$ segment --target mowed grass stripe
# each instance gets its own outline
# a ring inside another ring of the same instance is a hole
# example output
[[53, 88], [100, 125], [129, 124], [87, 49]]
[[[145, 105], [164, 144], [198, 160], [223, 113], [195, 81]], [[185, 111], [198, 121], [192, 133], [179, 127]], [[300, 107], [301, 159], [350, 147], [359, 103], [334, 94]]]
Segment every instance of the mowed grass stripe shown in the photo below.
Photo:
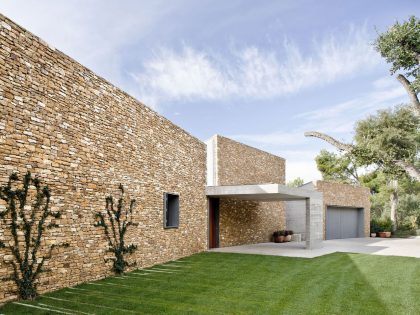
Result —
[[[115, 291], [112, 289], [102, 287], [99, 288], [100, 292], [94, 293], [87, 293], [81, 294], [78, 300], [81, 301], [89, 301], [90, 299], [87, 295], [93, 295], [100, 300], [103, 296], [107, 296], [105, 304], [112, 301], [116, 298], [123, 303], [138, 304], [151, 303], [157, 305], [161, 305], [160, 301], [164, 300], [166, 304], [172, 302], [178, 306], [189, 307], [195, 304], [199, 301], [202, 306], [209, 305], [207, 306], [212, 306], [212, 302], [209, 302], [207, 294], [198, 294], [197, 290], [190, 290], [188, 293], [185, 289], [169, 291], [161, 288], [152, 291], [147, 289], [145, 289], [137, 294], [132, 292], [131, 296], [135, 296], [135, 298], [127, 297], [121, 290]], [[227, 291], [226, 296], [219, 295], [218, 301], [219, 305], [214, 310], [220, 309], [222, 311], [232, 303], [237, 300], [228, 293]], [[241, 303], [248, 305], [249, 306], [257, 306], [260, 301], [248, 298], [248, 300]], [[106, 294], [112, 290], [112, 298], [108, 298], [108, 294]], [[113, 303], [108, 304], [113, 306]]]
[[[418, 297], [420, 293], [420, 260], [415, 258], [385, 257], [369, 255], [338, 253], [312, 259], [217, 253], [202, 253], [190, 257], [145, 269], [140, 269], [120, 277], [112, 277], [55, 292], [28, 303], [36, 306], [42, 303], [58, 310], [102, 314], [122, 314], [126, 313], [151, 314], [319, 314], [417, 314], [420, 304]], [[27, 314], [16, 305], [9, 304], [0, 309], [0, 313], [11, 314]], [[47, 310], [33, 309], [35, 314], [48, 314]], [[167, 267], [171, 264], [189, 267]]]

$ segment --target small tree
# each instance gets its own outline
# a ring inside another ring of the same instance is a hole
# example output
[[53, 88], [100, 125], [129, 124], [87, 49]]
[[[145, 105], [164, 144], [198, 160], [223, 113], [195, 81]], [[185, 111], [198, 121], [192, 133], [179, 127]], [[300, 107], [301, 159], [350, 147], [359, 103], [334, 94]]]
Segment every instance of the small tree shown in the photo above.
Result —
[[293, 180], [287, 183], [287, 186], [290, 187], [297, 187], [295, 188], [302, 186], [304, 184], [304, 180], [302, 178], [298, 177]]
[[[4, 262], [13, 266], [13, 274], [3, 279], [4, 280], [14, 281], [17, 287], [17, 293], [19, 298], [24, 299], [34, 299], [37, 295], [37, 280], [40, 273], [47, 271], [44, 267], [46, 261], [50, 259], [54, 248], [61, 246], [67, 247], [68, 243], [56, 244], [46, 246], [42, 243], [44, 230], [59, 227], [54, 221], [50, 221], [49, 218], [57, 219], [60, 218], [60, 212], [54, 212], [50, 211], [50, 192], [48, 186], [41, 187], [40, 181], [37, 177], [32, 177], [29, 170], [23, 179], [22, 187], [18, 187], [18, 176], [15, 172], [10, 176], [7, 185], [0, 187], [0, 197], [6, 204], [6, 209], [0, 213], [1, 224], [5, 231], [10, 233], [12, 240], [8, 242], [0, 241], [0, 248], [4, 248], [12, 254], [13, 259]], [[30, 205], [30, 189], [32, 185], [35, 189], [35, 195], [34, 202]], [[42, 251], [41, 257], [38, 257]]]
[[[106, 197], [106, 207], [105, 209], [106, 215], [100, 212], [95, 215], [98, 220], [95, 224], [96, 227], [103, 227], [106, 238], [109, 246], [108, 251], [113, 253], [114, 257], [105, 259], [106, 262], [113, 260], [113, 266], [112, 270], [117, 274], [122, 274], [127, 266], [131, 266], [136, 263], [130, 264], [124, 259], [124, 255], [133, 253], [137, 248], [135, 244], [125, 245], [125, 236], [129, 226], [137, 226], [137, 223], [133, 223], [132, 218], [135, 201], [134, 199], [130, 200], [130, 204], [128, 210], [125, 205], [124, 194], [124, 188], [120, 183], [119, 188], [121, 195], [117, 203], [117, 208], [115, 211], [113, 197], [111, 196]], [[105, 218], [107, 215], [107, 221]]]

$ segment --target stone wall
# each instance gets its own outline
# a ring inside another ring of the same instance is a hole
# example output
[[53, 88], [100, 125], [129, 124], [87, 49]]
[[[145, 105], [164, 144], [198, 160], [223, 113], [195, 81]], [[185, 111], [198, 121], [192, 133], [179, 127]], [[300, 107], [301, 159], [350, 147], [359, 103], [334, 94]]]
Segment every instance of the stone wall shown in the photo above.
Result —
[[[51, 242], [58, 238], [69, 243], [70, 247], [61, 249], [50, 261], [48, 266], [54, 272], [42, 275], [38, 289], [43, 292], [107, 276], [110, 272], [110, 265], [104, 265], [106, 244], [102, 230], [93, 226], [95, 213], [104, 209], [106, 195], [116, 192], [119, 182], [124, 185], [129, 195], [138, 201], [133, 218], [140, 226], [130, 228], [126, 243], [133, 242], [139, 248], [132, 257], [140, 267], [160, 263], [205, 250], [207, 246], [207, 220], [205, 190], [205, 145], [201, 142], [67, 56], [6, 18], [0, 14], [0, 184], [4, 184], [12, 171], [23, 175], [28, 169], [50, 187], [52, 194], [52, 210], [60, 210], [63, 215], [59, 222], [61, 228], [46, 234], [46, 241]], [[176, 229], [163, 229], [163, 192], [180, 193], [180, 226]], [[0, 301], [13, 298], [8, 292], [14, 284], [2, 281], [0, 288]], [[0, 253], [0, 278], [11, 271], [3, 261], [6, 251], [2, 249]], [[0, 228], [0, 238], [8, 241], [11, 237]]]
[[285, 159], [258, 149], [235, 141], [228, 138], [217, 135], [217, 185], [224, 185], [257, 184], [265, 184], [270, 183], [281, 184], [285, 184]]
[[324, 239], [325, 237], [325, 229], [326, 225], [325, 223], [327, 206], [349, 207], [354, 208], [364, 208], [364, 233], [367, 238], [370, 234], [370, 192], [369, 188], [331, 182], [325, 181], [315, 181], [313, 183], [315, 190], [323, 193], [324, 213]]
[[[282, 158], [224, 137], [216, 135], [207, 143], [208, 147], [213, 145], [214, 151], [213, 156], [214, 167], [213, 171], [214, 177], [213, 185], [231, 185], [254, 184], [271, 183], [284, 184], [285, 180], [285, 160]], [[232, 199], [220, 199], [220, 206], [219, 238], [221, 247], [253, 243], [266, 242], [270, 241], [273, 231], [284, 228], [285, 224], [284, 207], [284, 202], [264, 202], [244, 201]]]
[[284, 207], [283, 202], [263, 202], [247, 201], [231, 199], [220, 199], [220, 231], [219, 238], [221, 247], [233, 246], [237, 245], [258, 243], [271, 241], [272, 233], [276, 230], [283, 229], [285, 225]]

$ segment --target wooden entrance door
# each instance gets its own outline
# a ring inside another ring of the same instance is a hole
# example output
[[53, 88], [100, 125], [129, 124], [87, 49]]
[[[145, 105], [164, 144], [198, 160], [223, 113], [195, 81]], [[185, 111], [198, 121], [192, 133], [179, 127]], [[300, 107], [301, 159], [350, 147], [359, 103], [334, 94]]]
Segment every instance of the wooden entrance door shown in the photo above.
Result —
[[219, 246], [219, 199], [217, 198], [210, 198], [209, 201], [209, 248], [218, 248]]

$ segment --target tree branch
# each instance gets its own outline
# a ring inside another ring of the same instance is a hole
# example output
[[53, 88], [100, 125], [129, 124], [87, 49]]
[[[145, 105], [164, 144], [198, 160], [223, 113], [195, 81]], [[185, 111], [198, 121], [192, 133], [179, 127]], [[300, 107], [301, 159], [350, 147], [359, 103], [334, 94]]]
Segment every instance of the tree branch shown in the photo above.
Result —
[[343, 143], [337, 140], [330, 136], [323, 133], [312, 131], [308, 131], [310, 132], [306, 132], [303, 134], [307, 137], [315, 137], [325, 141], [329, 143], [334, 146], [341, 151], [349, 152], [350, 151], [353, 149], [353, 146], [348, 144]]
[[420, 102], [416, 93], [414, 89], [411, 85], [410, 81], [406, 79], [404, 75], [400, 74], [397, 76], [397, 80], [402, 84], [409, 96], [411, 101], [414, 113], [416, 116], [420, 116]]
[[406, 171], [407, 174], [414, 179], [418, 181], [420, 181], [420, 171], [413, 165], [407, 162], [399, 160], [398, 160], [394, 163]]

